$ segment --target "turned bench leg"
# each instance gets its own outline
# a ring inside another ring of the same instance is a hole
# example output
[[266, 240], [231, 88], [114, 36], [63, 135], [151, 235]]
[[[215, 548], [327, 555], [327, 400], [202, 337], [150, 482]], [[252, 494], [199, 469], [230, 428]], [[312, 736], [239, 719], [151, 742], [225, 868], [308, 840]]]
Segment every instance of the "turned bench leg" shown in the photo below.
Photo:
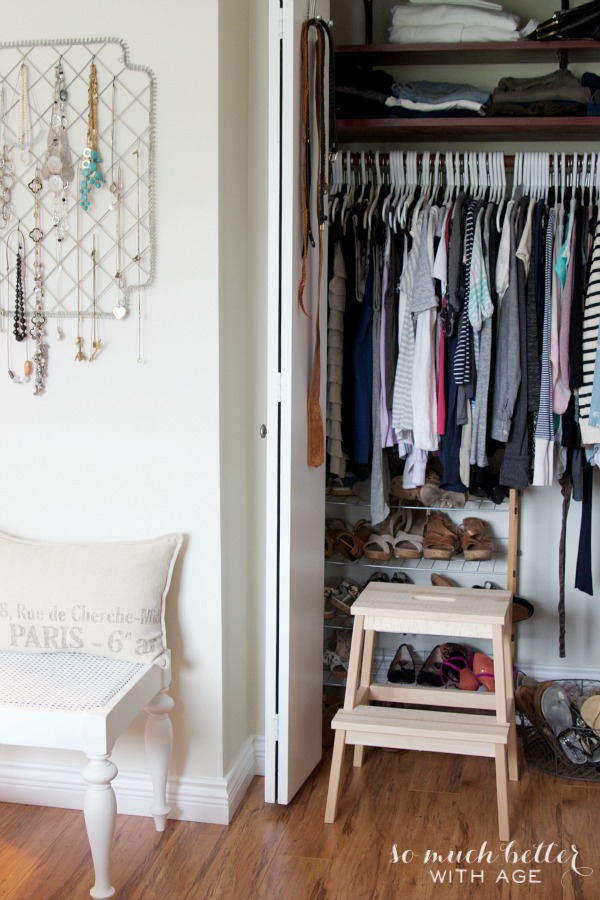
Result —
[[148, 716], [145, 728], [145, 736], [146, 754], [153, 786], [154, 800], [150, 811], [154, 818], [157, 831], [161, 832], [165, 830], [167, 818], [170, 808], [166, 800], [167, 778], [173, 743], [173, 732], [172, 725], [169, 715], [174, 706], [174, 700], [163, 690], [146, 706], [145, 710]]
[[84, 818], [93, 861], [95, 876], [95, 883], [90, 893], [94, 900], [102, 900], [113, 895], [115, 890], [110, 883], [109, 870], [110, 855], [114, 833], [116, 818], [116, 800], [111, 781], [117, 776], [117, 768], [107, 755], [103, 756], [90, 756], [82, 774], [88, 785], [84, 801]]

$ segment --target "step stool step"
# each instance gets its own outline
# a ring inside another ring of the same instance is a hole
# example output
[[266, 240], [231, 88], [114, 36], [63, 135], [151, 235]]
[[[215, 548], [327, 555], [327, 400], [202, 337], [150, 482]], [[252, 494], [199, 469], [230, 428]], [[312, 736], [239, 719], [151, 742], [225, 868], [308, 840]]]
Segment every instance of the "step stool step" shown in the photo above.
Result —
[[[477, 744], [486, 743], [492, 745], [508, 743], [509, 724], [498, 723], [491, 716], [396, 708], [361, 705], [349, 710], [339, 710], [332, 721], [332, 728], [372, 737], [379, 735], [411, 737], [419, 739], [432, 740], [443, 753], [445, 742], [470, 741]], [[361, 743], [353, 740], [348, 736], [347, 743]], [[372, 739], [367, 742], [372, 745]]]

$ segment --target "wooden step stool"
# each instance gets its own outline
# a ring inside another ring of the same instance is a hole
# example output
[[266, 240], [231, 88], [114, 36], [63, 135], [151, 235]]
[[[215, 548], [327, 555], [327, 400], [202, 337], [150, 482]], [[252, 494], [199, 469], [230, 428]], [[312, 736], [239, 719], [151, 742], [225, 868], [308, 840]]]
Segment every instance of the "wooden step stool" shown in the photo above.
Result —
[[[325, 816], [325, 823], [333, 823], [336, 817], [345, 744], [355, 745], [354, 766], [362, 765], [365, 746], [434, 751], [495, 758], [499, 831], [500, 840], [509, 840], [509, 799], [508, 780], [518, 780], [510, 617], [512, 595], [509, 591], [430, 587], [371, 582], [353, 604], [354, 623], [344, 706], [333, 719], [332, 727], [336, 730]], [[416, 685], [387, 685], [371, 683], [376, 632], [441, 635], [443, 641], [461, 637], [476, 643], [481, 639], [492, 639], [496, 692], [423, 687]], [[404, 703], [426, 708], [401, 708], [369, 706], [371, 701]], [[432, 706], [449, 708], [443, 712], [427, 708]]]

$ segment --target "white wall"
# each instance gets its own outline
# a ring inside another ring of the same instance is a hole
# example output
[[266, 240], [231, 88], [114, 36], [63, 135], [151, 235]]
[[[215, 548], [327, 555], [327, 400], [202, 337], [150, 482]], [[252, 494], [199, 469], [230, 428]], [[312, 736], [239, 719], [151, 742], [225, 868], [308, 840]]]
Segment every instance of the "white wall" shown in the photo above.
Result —
[[[129, 46], [133, 63], [149, 66], [157, 77], [156, 141], [158, 266], [156, 284], [144, 294], [144, 365], [138, 365], [135, 317], [110, 330], [110, 345], [93, 365], [75, 364], [70, 340], [53, 346], [46, 395], [34, 399], [30, 389], [12, 385], [0, 361], [0, 530], [38, 539], [132, 539], [180, 529], [187, 537], [170, 598], [166, 624], [174, 659], [175, 745], [172, 775], [191, 778], [222, 776], [247, 732], [245, 640], [237, 638], [230, 646], [232, 609], [246, 607], [244, 538], [245, 448], [244, 393], [233, 402], [236, 384], [245, 383], [245, 201], [245, 118], [233, 130], [220, 118], [218, 73], [240, 60], [237, 100], [226, 78], [223, 88], [234, 120], [246, 106], [246, 21], [243, 9], [237, 26], [232, 3], [176, 1], [167, 6], [159, 0], [106, 0], [95, 19], [84, 5], [70, 4], [64, 15], [39, 0], [30, 0], [3, 10], [2, 41], [108, 35], [122, 37]], [[236, 708], [238, 726], [224, 725], [223, 670], [232, 664], [243, 696]], [[119, 741], [114, 755], [118, 766], [144, 770], [140, 729]], [[226, 182], [219, 175], [223, 161], [240, 167], [236, 196], [239, 215], [221, 219]], [[240, 499], [240, 519], [221, 522], [224, 505], [229, 515], [233, 502], [227, 485], [221, 497], [222, 443], [236, 433], [237, 442], [224, 457], [228, 479]], [[228, 331], [225, 359], [230, 367], [220, 395], [220, 315]], [[239, 141], [236, 154], [221, 157], [220, 135]], [[232, 575], [221, 569], [222, 543], [229, 559], [241, 558]], [[229, 398], [236, 426], [226, 421], [219, 429], [224, 398]], [[229, 12], [230, 24], [219, 47], [219, 22]], [[222, 622], [223, 582], [228, 591], [225, 637]], [[2, 747], [0, 759], [18, 752]]]

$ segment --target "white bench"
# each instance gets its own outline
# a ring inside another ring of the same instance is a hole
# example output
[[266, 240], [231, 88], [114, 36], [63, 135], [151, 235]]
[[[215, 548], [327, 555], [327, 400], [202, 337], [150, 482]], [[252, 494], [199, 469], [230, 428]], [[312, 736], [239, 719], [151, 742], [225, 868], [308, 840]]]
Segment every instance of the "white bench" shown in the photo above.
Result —
[[144, 710], [148, 716], [145, 729], [146, 752], [155, 797], [151, 810], [158, 831], [164, 831], [169, 810], [166, 796], [167, 776], [174, 734], [169, 716], [174, 703], [167, 692], [170, 681], [170, 658], [164, 628], [164, 603], [182, 536], [170, 535], [151, 541], [104, 544], [44, 544], [21, 541], [0, 533], [0, 744], [82, 751], [88, 759], [81, 773], [87, 784], [84, 803], [84, 815], [96, 880], [90, 892], [95, 900], [112, 896], [116, 892], [110, 882], [109, 863], [116, 818], [116, 800], [112, 784], [118, 770], [110, 757], [115, 741]]

